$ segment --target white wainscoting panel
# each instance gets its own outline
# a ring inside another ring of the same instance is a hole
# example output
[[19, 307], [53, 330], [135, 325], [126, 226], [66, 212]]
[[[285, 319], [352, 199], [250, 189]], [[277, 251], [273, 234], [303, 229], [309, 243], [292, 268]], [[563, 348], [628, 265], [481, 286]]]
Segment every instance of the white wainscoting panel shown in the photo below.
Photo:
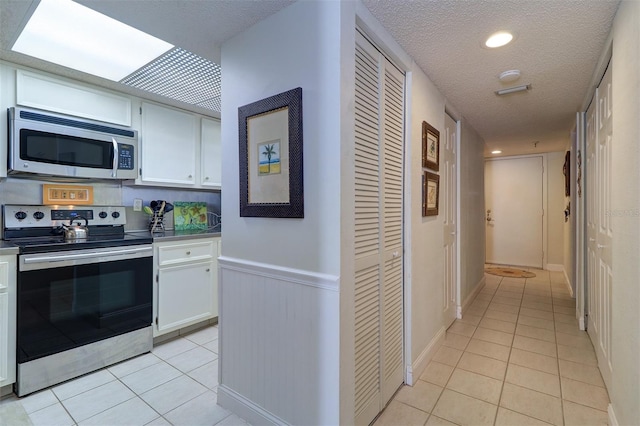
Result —
[[220, 347], [218, 403], [254, 424], [339, 424], [339, 338], [340, 334], [339, 307], [339, 277], [257, 263], [223, 256], [219, 258], [219, 319]]

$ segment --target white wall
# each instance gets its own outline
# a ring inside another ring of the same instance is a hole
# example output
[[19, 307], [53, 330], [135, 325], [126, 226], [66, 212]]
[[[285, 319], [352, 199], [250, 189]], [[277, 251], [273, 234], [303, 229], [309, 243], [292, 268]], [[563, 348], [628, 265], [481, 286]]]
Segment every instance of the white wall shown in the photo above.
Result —
[[[407, 206], [411, 219], [411, 243], [408, 247], [411, 261], [411, 279], [409, 285], [405, 284], [405, 291], [410, 291], [411, 305], [411, 363], [414, 364], [443, 326], [442, 316], [444, 251], [443, 250], [443, 215], [423, 217], [421, 212], [422, 196], [422, 180], [423, 172], [421, 160], [422, 138], [422, 121], [426, 121], [440, 131], [441, 139], [444, 135], [445, 99], [421, 70], [415, 66], [412, 75], [410, 147], [406, 154], [409, 158], [410, 164], [409, 172], [411, 181], [410, 186], [404, 189], [411, 192], [411, 204]], [[414, 375], [420, 375], [418, 370]], [[441, 202], [444, 197], [440, 194]]]
[[[354, 363], [353, 258], [353, 121], [355, 24], [359, 25], [407, 74], [407, 130], [405, 218], [405, 290], [407, 367], [411, 367], [426, 356], [444, 332], [442, 317], [443, 267], [443, 217], [421, 217], [421, 124], [424, 119], [443, 133], [445, 98], [360, 2], [296, 2], [228, 41], [221, 50], [225, 81], [222, 96], [223, 184], [224, 247], [220, 263], [220, 387], [218, 402], [257, 422], [286, 422], [298, 424], [353, 424]], [[237, 107], [298, 86], [303, 88], [305, 219], [239, 218]], [[478, 169], [482, 170], [482, 143], [474, 130], [463, 125], [463, 145], [460, 155], [470, 165], [477, 159], [476, 170], [467, 177], [462, 198], [470, 203], [483, 199], [482, 179], [477, 179]], [[470, 288], [481, 280], [484, 251], [474, 249], [485, 228], [474, 228], [478, 218], [463, 218], [468, 236], [461, 248], [472, 271]], [[265, 360], [288, 353], [286, 362], [265, 364]]]
[[484, 274], [485, 251], [486, 247], [485, 240], [484, 175], [484, 140], [462, 119], [460, 149], [458, 166], [460, 171], [460, 220], [459, 229], [461, 249], [460, 270], [460, 298], [463, 305], [472, 296], [483, 282]]
[[[224, 255], [259, 262], [310, 271], [338, 274], [340, 265], [339, 247], [340, 237], [340, 138], [340, 41], [338, 28], [340, 24], [339, 4], [332, 5], [321, 2], [301, 2], [291, 6], [259, 23], [225, 43], [222, 55], [224, 71], [224, 81], [222, 96], [223, 180], [225, 189], [222, 196], [225, 236]], [[254, 102], [296, 87], [303, 88], [304, 170], [305, 218], [301, 219], [248, 218], [239, 216], [238, 153], [238, 107]]]
[[[231, 407], [253, 423], [339, 424], [339, 391], [339, 299], [341, 196], [340, 192], [341, 144], [340, 124], [341, 90], [340, 2], [297, 2], [262, 21], [225, 43], [222, 48], [223, 85], [222, 96], [223, 185], [222, 206], [224, 221], [224, 242], [220, 268], [220, 384], [218, 400], [223, 406]], [[304, 181], [305, 219], [240, 218], [239, 214], [238, 107], [291, 89], [302, 86], [303, 96]]]
[[564, 263], [564, 211], [566, 206], [565, 201], [565, 184], [563, 172], [563, 167], [565, 159], [565, 151], [561, 152], [553, 152], [545, 154], [547, 158], [547, 216], [547, 263], [556, 269], [563, 267]]
[[571, 140], [567, 147], [567, 152], [570, 152], [570, 190], [571, 192], [569, 197], [565, 196], [565, 207], [570, 204], [570, 214], [568, 220], [564, 223], [563, 230], [564, 245], [563, 250], [563, 264], [565, 277], [571, 289], [572, 295], [576, 298], [576, 279], [575, 275], [576, 259], [576, 246], [575, 242], [576, 234], [576, 223], [578, 204], [577, 189], [577, 185], [576, 181], [577, 177], [577, 132], [575, 128], [571, 135]]
[[612, 197], [613, 257], [612, 327], [612, 386], [609, 390], [613, 411], [619, 425], [637, 424], [640, 417], [640, 270], [640, 166], [640, 98], [640, 1], [622, 1], [614, 21], [613, 32], [613, 93]]

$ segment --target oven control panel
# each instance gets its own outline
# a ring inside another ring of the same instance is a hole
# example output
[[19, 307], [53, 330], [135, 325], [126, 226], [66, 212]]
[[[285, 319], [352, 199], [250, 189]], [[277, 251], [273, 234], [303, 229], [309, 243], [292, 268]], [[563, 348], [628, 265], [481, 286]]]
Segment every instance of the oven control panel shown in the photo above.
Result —
[[54, 227], [64, 224], [69, 224], [71, 220], [75, 223], [85, 224], [85, 218], [88, 225], [125, 225], [126, 221], [125, 206], [67, 206], [49, 205], [45, 206], [41, 205], [3, 205], [3, 214], [4, 228], [21, 228]]

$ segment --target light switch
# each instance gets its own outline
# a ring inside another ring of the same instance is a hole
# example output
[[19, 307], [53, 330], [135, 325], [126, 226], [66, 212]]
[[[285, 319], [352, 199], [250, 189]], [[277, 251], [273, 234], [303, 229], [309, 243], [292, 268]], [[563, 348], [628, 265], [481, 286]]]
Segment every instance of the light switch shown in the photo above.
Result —
[[133, 206], [133, 210], [136, 211], [141, 211], [142, 209], [142, 204], [143, 200], [141, 199], [134, 199]]

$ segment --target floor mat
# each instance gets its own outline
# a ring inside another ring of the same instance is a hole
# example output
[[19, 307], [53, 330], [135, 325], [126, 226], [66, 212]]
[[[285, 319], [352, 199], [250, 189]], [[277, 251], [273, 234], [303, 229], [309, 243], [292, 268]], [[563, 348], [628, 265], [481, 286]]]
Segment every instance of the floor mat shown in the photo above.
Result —
[[505, 277], [520, 278], [532, 278], [536, 276], [535, 273], [519, 269], [513, 268], [495, 267], [490, 268], [485, 268], [485, 272], [489, 274]]

